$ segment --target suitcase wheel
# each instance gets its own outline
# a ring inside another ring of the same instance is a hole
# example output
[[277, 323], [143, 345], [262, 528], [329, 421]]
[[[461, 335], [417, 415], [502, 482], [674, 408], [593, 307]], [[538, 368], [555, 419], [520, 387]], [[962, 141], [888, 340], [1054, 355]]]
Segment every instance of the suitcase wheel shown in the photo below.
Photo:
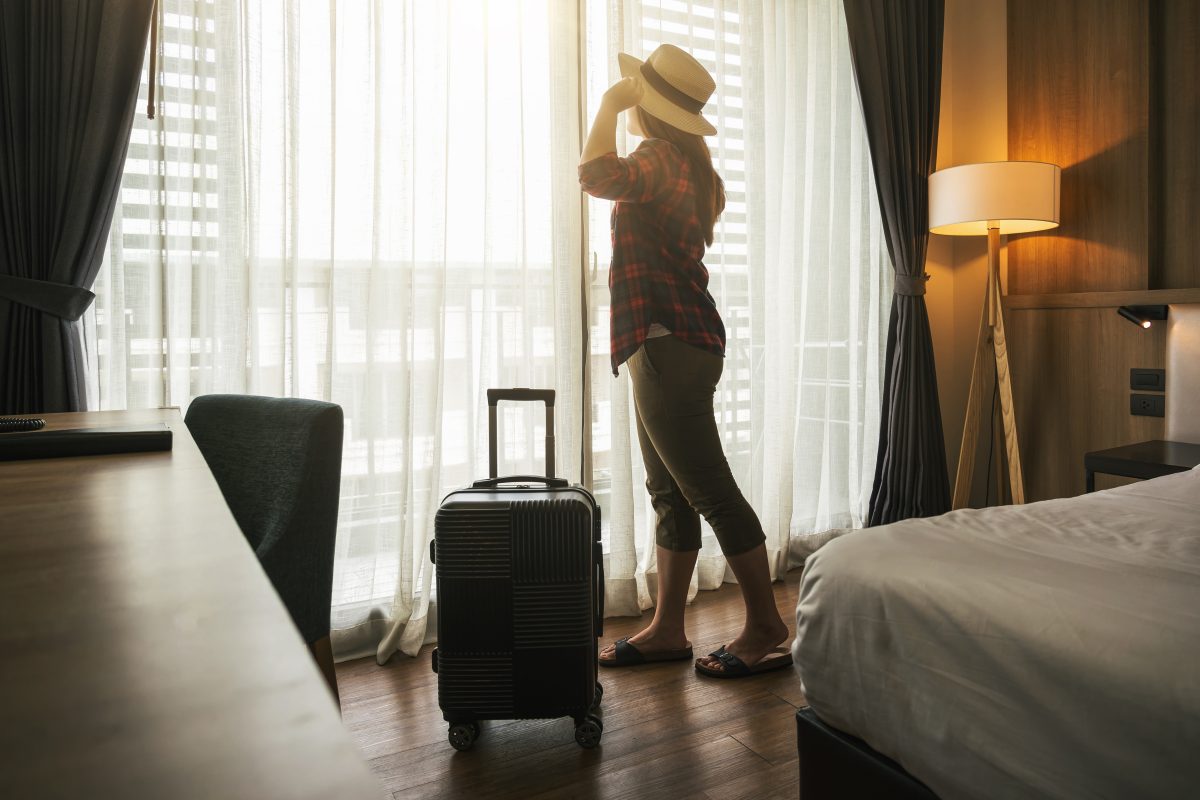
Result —
[[597, 681], [595, 688], [595, 694], [592, 709], [598, 709], [601, 705], [604, 692], [602, 685]]
[[448, 735], [449, 742], [456, 750], [463, 751], [470, 750], [480, 733], [480, 726], [475, 722], [467, 723], [455, 723], [450, 725]]
[[590, 749], [597, 747], [600, 743], [603, 727], [602, 721], [596, 715], [589, 715], [581, 722], [577, 723], [575, 731], [575, 738], [577, 743], [583, 748]]

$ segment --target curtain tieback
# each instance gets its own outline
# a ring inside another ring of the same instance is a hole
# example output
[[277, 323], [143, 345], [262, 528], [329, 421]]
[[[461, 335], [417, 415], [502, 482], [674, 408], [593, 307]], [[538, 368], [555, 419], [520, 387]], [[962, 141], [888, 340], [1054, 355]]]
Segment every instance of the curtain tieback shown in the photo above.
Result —
[[23, 278], [7, 275], [0, 275], [0, 297], [61, 318], [67, 321], [78, 321], [96, 297], [93, 292], [76, 286], [40, 280]]
[[925, 285], [930, 277], [928, 273], [924, 273], [917, 275], [911, 275], [896, 273], [894, 280], [894, 294], [905, 296], [921, 296], [926, 294], [926, 289]]

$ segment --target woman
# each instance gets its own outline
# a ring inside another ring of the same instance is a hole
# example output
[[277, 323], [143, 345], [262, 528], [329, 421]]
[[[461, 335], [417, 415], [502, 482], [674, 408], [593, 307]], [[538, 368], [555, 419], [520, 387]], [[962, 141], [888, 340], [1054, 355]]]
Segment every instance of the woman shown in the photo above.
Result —
[[[715, 677], [738, 678], [788, 666], [792, 657], [781, 645], [789, 632], [774, 603], [762, 525], [736, 485], [724, 454], [714, 418], [713, 396], [724, 365], [725, 330], [708, 288], [708, 274], [701, 260], [725, 201], [723, 182], [716, 173], [704, 137], [716, 131], [699, 113], [716, 87], [712, 78], [694, 58], [676, 46], [662, 45], [644, 63], [624, 53], [618, 56], [624, 78], [605, 93], [579, 162], [580, 184], [590, 195], [616, 201], [612, 214], [611, 313], [612, 372], [627, 363], [633, 386], [639, 437], [656, 524], [659, 589], [654, 618], [645, 630], [607, 646], [600, 654], [600, 665], [614, 667], [694, 657], [685, 632], [684, 613], [688, 588], [701, 543], [700, 514], [709, 522], [740, 585], [746, 609], [746, 623], [737, 638], [695, 664], [698, 672]], [[627, 110], [629, 131], [645, 140], [625, 159], [614, 151], [617, 114]]]

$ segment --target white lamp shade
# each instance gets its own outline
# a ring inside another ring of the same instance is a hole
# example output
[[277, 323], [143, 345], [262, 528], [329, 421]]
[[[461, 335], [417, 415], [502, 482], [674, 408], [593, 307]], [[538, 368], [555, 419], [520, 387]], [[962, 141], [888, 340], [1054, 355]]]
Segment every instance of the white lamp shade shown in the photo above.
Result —
[[931, 232], [946, 235], [986, 235], [990, 222], [1002, 234], [1025, 233], [1057, 227], [1059, 220], [1060, 167], [1044, 162], [1005, 161], [962, 165], [934, 172], [929, 178], [929, 223]]

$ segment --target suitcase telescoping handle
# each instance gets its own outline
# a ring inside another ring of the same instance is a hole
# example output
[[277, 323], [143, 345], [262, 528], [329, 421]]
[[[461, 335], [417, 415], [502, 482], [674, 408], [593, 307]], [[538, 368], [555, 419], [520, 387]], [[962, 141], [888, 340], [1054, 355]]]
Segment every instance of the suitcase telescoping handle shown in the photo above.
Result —
[[496, 488], [502, 484], [515, 483], [520, 484], [539, 483], [551, 488], [565, 488], [569, 486], [569, 481], [564, 478], [553, 478], [544, 476], [514, 475], [473, 481], [472, 488]]
[[[546, 439], [545, 446], [546, 474], [545, 478], [535, 478], [529, 480], [547, 480], [549, 485], [565, 485], [565, 481], [554, 478], [554, 413], [555, 391], [523, 388], [487, 389], [487, 396], [489, 411], [489, 476], [493, 481], [498, 478], [498, 455], [497, 438], [498, 418], [497, 404], [502, 400], [544, 402], [546, 409]], [[527, 480], [522, 477], [504, 480]]]

